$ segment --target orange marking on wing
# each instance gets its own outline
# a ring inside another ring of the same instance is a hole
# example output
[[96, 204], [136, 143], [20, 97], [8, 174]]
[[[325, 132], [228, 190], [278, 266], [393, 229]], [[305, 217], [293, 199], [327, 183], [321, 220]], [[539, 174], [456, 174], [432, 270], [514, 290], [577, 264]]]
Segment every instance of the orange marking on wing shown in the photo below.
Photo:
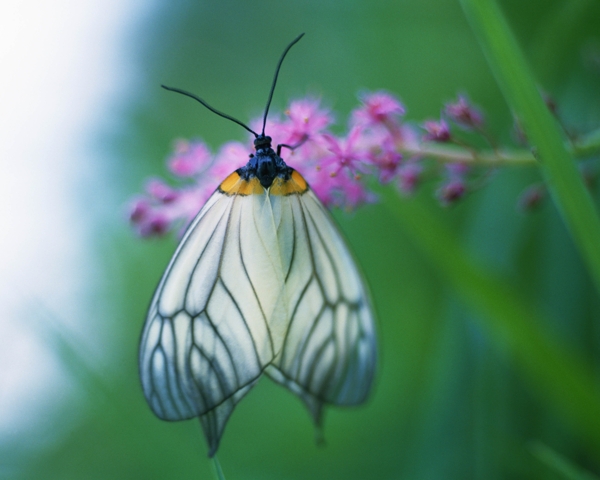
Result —
[[265, 190], [258, 179], [258, 178], [254, 177], [247, 181], [241, 181], [243, 182], [240, 186], [239, 190], [237, 193], [241, 195], [248, 195], [255, 194], [259, 195], [264, 193]]
[[228, 196], [238, 195], [264, 194], [264, 189], [256, 177], [253, 178], [248, 181], [242, 179], [237, 172], [233, 172], [220, 184], [219, 189]]
[[235, 170], [219, 185], [219, 189], [224, 193], [229, 194], [233, 194], [238, 187], [238, 183], [242, 180], [239, 175]]
[[303, 177], [298, 171], [294, 170], [291, 175], [291, 179], [296, 185], [298, 189], [298, 193], [304, 193], [307, 189], [308, 191], [308, 185], [306, 181]]
[[294, 170], [288, 180], [286, 180], [280, 177], [276, 177], [271, 186], [269, 191], [271, 195], [280, 195], [301, 194], [308, 190], [308, 186], [301, 174]]

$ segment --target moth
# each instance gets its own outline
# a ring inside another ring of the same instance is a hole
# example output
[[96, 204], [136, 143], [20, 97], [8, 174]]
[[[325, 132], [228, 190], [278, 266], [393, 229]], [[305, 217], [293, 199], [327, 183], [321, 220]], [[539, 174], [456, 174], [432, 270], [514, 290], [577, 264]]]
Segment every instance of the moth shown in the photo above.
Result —
[[301, 34], [285, 50], [278, 63], [264, 116], [262, 133], [258, 134], [241, 122], [216, 110], [194, 94], [170, 87], [165, 88], [194, 98], [212, 111], [241, 125], [253, 134], [255, 151], [246, 164], [225, 178], [194, 219], [183, 236], [153, 296], [142, 333], [139, 352], [139, 368], [144, 394], [153, 412], [161, 419], [172, 421], [199, 417], [212, 457], [217, 449], [227, 421], [235, 407], [264, 374], [295, 393], [307, 406], [317, 426], [321, 425], [324, 405], [356, 405], [362, 403], [370, 393], [377, 362], [376, 337], [373, 312], [367, 289], [352, 254], [330, 215], [299, 172], [286, 164], [281, 155], [282, 148], [292, 149], [297, 146], [282, 145], [272, 148], [272, 139], [264, 133], [269, 108], [282, 62], [291, 47], [301, 39]]

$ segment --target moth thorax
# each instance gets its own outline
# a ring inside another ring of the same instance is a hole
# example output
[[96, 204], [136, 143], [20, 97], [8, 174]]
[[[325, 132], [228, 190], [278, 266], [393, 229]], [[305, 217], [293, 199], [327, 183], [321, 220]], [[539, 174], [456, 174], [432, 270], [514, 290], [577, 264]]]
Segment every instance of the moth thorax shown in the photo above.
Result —
[[278, 174], [279, 172], [278, 166], [276, 161], [276, 157], [275, 153], [271, 151], [271, 154], [256, 155], [257, 164], [256, 167], [256, 175], [259, 180], [261, 184], [264, 188], [269, 188]]

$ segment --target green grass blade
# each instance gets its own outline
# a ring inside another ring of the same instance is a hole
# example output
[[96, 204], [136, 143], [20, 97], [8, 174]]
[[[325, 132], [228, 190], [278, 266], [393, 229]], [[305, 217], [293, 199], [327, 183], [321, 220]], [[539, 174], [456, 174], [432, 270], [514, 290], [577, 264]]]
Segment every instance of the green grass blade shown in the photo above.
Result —
[[213, 463], [215, 474], [217, 480], [225, 480], [225, 476], [224, 475], [219, 461], [216, 454], [213, 457]]
[[600, 480], [600, 478], [574, 464], [567, 458], [543, 444], [539, 442], [537, 442], [531, 445], [531, 451], [534, 456], [553, 471], [559, 474], [563, 478], [567, 480]]
[[585, 186], [575, 163], [567, 150], [563, 133], [556, 121], [549, 111], [540, 95], [529, 67], [495, 0], [460, 0], [463, 8], [478, 38], [497, 81], [502, 90], [507, 101], [519, 118], [529, 139], [536, 150], [546, 180], [554, 200], [586, 263], [599, 292], [600, 290], [600, 221], [591, 197]]
[[390, 190], [385, 190], [385, 202], [395, 218], [412, 239], [415, 244], [475, 313], [475, 317], [493, 342], [508, 353], [522, 371], [526, 379], [538, 393], [538, 400], [549, 405], [580, 435], [587, 440], [591, 454], [600, 460], [600, 392], [591, 369], [581, 357], [544, 326], [553, 324], [529, 305], [521, 295], [504, 280], [489, 273], [469, 256], [453, 233], [423, 203], [401, 200]]

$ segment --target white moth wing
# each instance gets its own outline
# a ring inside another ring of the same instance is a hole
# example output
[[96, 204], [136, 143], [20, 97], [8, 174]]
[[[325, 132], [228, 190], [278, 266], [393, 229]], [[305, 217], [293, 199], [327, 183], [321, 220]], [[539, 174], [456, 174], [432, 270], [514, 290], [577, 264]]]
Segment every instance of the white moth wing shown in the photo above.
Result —
[[211, 455], [216, 451], [225, 424], [236, 404], [257, 381], [280, 347], [274, 345], [271, 331], [281, 330], [285, 323], [283, 297], [283, 278], [270, 204], [266, 195], [230, 196], [216, 191], [189, 227], [165, 272], [154, 295], [145, 324], [140, 345], [140, 374], [145, 395], [155, 414], [164, 420], [180, 420], [199, 416], [208, 441]]
[[355, 262], [331, 216], [312, 192], [308, 190], [304, 194], [273, 198], [281, 203], [281, 219], [277, 228], [284, 270], [288, 326], [282, 347], [273, 363], [266, 371], [272, 379], [286, 386], [304, 400], [318, 425], [321, 420], [321, 412], [324, 404], [353, 405], [363, 402], [369, 394], [376, 367], [376, 341], [373, 315], [367, 291]]
[[140, 373], [145, 396], [156, 415], [165, 420], [180, 420], [199, 416], [209, 444], [209, 456], [216, 451], [225, 425], [237, 402], [251, 389], [265, 370], [272, 379], [287, 387], [304, 401], [319, 425], [323, 404], [350, 405], [361, 403], [369, 393], [376, 364], [375, 334], [369, 298], [354, 260], [329, 214], [309, 189], [304, 192], [285, 195], [254, 194], [229, 196], [217, 190], [188, 228], [160, 282], [150, 306], [140, 345]]

